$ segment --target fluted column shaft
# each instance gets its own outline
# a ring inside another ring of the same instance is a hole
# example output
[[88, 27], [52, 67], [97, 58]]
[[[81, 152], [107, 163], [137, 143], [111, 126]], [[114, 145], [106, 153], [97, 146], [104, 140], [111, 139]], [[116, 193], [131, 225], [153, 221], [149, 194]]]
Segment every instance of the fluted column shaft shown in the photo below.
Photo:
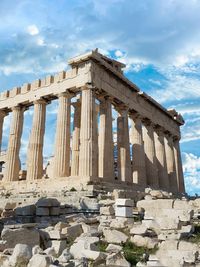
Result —
[[78, 176], [79, 166], [79, 162], [80, 144], [80, 132], [81, 114], [81, 103], [79, 99], [76, 103], [73, 103], [74, 109], [74, 123], [72, 141], [72, 155], [71, 172], [71, 176]]
[[113, 142], [112, 121], [112, 107], [109, 99], [105, 98], [100, 100], [100, 116], [99, 137], [99, 177], [100, 177], [113, 180], [114, 178], [114, 146]]
[[143, 121], [144, 128], [143, 129], [144, 146], [145, 154], [145, 161], [146, 167], [147, 183], [148, 185], [153, 187], [154, 188], [159, 188], [158, 174], [155, 149], [154, 136], [154, 132], [153, 127], [150, 121], [145, 121], [147, 120]]
[[166, 153], [167, 167], [169, 179], [170, 191], [173, 192], [177, 192], [178, 190], [177, 177], [176, 173], [175, 158], [173, 144], [173, 138], [171, 134], [167, 133], [165, 135], [165, 143]]
[[117, 158], [118, 174], [118, 178], [119, 180], [132, 183], [132, 179], [131, 162], [130, 153], [129, 136], [128, 117], [128, 110], [118, 110], [119, 114], [118, 118], [117, 119]]
[[185, 193], [185, 190], [184, 179], [182, 165], [181, 154], [180, 149], [179, 140], [178, 138], [174, 138], [174, 153], [175, 157], [176, 171], [177, 176], [178, 190], [181, 193]]
[[157, 162], [158, 173], [159, 181], [159, 185], [161, 189], [169, 191], [169, 179], [167, 169], [166, 154], [165, 149], [164, 138], [164, 134], [163, 129], [157, 127], [155, 130], [155, 136], [154, 134], [155, 142], [155, 147]]
[[4, 118], [6, 115], [7, 114], [3, 111], [0, 111], [0, 150], [1, 152], [2, 142], [2, 138], [3, 128]]
[[30, 180], [41, 179], [43, 175], [43, 145], [45, 129], [45, 124], [46, 106], [46, 102], [43, 100], [38, 100], [34, 102], [34, 110], [32, 128], [30, 136], [28, 148], [27, 153], [27, 180]]
[[17, 106], [12, 109], [12, 119], [10, 128], [10, 132], [6, 157], [5, 174], [5, 181], [17, 181], [19, 178], [19, 173], [21, 166], [19, 155], [19, 153], [21, 142], [21, 138], [23, 126], [23, 118], [24, 108]]
[[98, 148], [97, 125], [97, 121], [95, 106], [95, 102], [94, 91], [90, 88], [85, 87], [82, 90], [81, 117], [80, 141], [80, 146], [79, 169], [79, 176], [82, 177], [87, 177], [85, 178], [94, 177], [92, 178], [98, 177]]
[[70, 175], [70, 110], [71, 112], [70, 104], [71, 100], [70, 97], [71, 97], [69, 93], [63, 93], [65, 94], [60, 94], [58, 99], [59, 103], [58, 111], [57, 116], [57, 122], [55, 139], [55, 143], [54, 164], [54, 173], [53, 171], [54, 178], [59, 177], [65, 177]]
[[143, 186], [146, 186], [147, 183], [146, 178], [146, 172], [145, 159], [144, 146], [142, 134], [142, 123], [140, 117], [137, 115], [132, 115], [130, 116], [131, 120], [131, 129], [130, 134], [131, 134], [132, 154], [132, 169], [133, 179], [133, 183]]

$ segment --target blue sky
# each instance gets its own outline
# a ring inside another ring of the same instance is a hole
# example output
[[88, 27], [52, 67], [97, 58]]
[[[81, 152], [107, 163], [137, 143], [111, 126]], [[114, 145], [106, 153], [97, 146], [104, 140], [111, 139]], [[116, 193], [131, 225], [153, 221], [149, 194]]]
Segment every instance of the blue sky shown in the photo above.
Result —
[[[186, 123], [182, 130], [182, 138], [181, 145], [186, 186], [189, 194], [200, 193], [200, 51], [200, 33], [199, 29], [200, 21], [200, 0], [110, 0], [106, 1], [98, 0], [37, 0], [33, 1], [27, 0], [0, 0], [0, 92], [47, 75], [67, 68], [66, 60], [71, 57], [98, 47], [101, 52], [123, 62], [127, 65], [125, 75], [140, 87], [144, 91], [150, 95], [167, 108], [175, 108], [184, 116]], [[54, 138], [55, 121], [56, 117], [57, 101], [49, 106], [48, 105], [44, 154], [47, 158], [52, 152], [52, 145]], [[21, 152], [21, 156], [25, 155], [31, 125], [32, 109], [26, 111]], [[6, 147], [10, 116], [8, 116], [5, 123], [3, 144], [4, 148]]]

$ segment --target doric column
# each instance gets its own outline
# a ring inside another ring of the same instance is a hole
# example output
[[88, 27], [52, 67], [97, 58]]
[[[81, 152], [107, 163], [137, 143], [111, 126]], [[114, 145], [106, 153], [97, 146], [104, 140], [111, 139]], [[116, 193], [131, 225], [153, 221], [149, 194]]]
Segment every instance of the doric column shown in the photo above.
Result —
[[1, 152], [2, 140], [3, 126], [4, 118], [6, 115], [6, 113], [4, 111], [0, 110], [0, 150]]
[[147, 183], [148, 185], [153, 187], [154, 188], [159, 188], [158, 173], [155, 150], [154, 135], [154, 131], [153, 126], [150, 120], [144, 120], [143, 123], [144, 126], [143, 131], [144, 144], [145, 156], [146, 171], [147, 179]]
[[57, 122], [55, 140], [55, 142], [54, 165], [53, 163], [54, 169], [53, 174], [54, 178], [59, 177], [66, 177], [70, 175], [70, 113], [71, 107], [70, 109], [71, 95], [68, 93], [63, 93], [58, 96], [58, 98], [59, 104], [57, 116]]
[[80, 146], [79, 169], [79, 176], [81, 177], [90, 178], [94, 178], [98, 177], [98, 148], [97, 125], [97, 121], [96, 123], [97, 117], [96, 118], [95, 99], [94, 92], [91, 88], [87, 87], [83, 87], [82, 90], [81, 116], [80, 142]]
[[165, 145], [166, 153], [167, 167], [169, 179], [169, 186], [170, 186], [169, 190], [172, 192], [177, 192], [178, 190], [177, 178], [176, 173], [175, 159], [173, 143], [173, 138], [172, 136], [168, 131], [165, 135]]
[[131, 138], [130, 138], [132, 146], [132, 167], [133, 179], [133, 183], [140, 185], [145, 187], [147, 183], [146, 178], [146, 172], [145, 159], [144, 146], [142, 134], [142, 123], [139, 114], [132, 114], [130, 115], [131, 121], [131, 127], [130, 134]]
[[21, 138], [23, 126], [23, 118], [24, 108], [18, 106], [13, 108], [12, 109], [12, 119], [10, 127], [10, 132], [6, 157], [5, 174], [5, 181], [17, 181], [19, 178], [19, 173], [21, 166], [20, 162], [19, 153], [21, 142]]
[[105, 97], [106, 98], [101, 98], [100, 103], [100, 115], [99, 136], [99, 177], [100, 177], [112, 180], [114, 179], [114, 146], [113, 142], [112, 121], [112, 108], [111, 103], [109, 99]]
[[184, 177], [183, 174], [182, 164], [180, 148], [179, 142], [180, 138], [176, 137], [174, 137], [174, 153], [175, 157], [176, 171], [177, 176], [178, 190], [181, 193], [185, 193]]
[[28, 148], [27, 153], [27, 180], [30, 180], [41, 179], [43, 175], [43, 144], [45, 129], [45, 124], [46, 106], [46, 102], [43, 100], [38, 100], [34, 102], [34, 110], [32, 128], [30, 136]]
[[79, 166], [79, 162], [80, 144], [80, 132], [81, 114], [81, 101], [79, 100], [76, 101], [78, 102], [73, 103], [74, 109], [74, 123], [73, 127], [72, 146], [72, 155], [71, 172], [71, 176], [78, 176]]
[[156, 128], [155, 126], [155, 136], [154, 134], [155, 142], [155, 147], [157, 162], [158, 173], [159, 181], [159, 185], [161, 189], [169, 191], [169, 179], [167, 169], [166, 156], [164, 140], [164, 129], [160, 128], [162, 127], [157, 126]]
[[118, 109], [119, 115], [117, 119], [117, 160], [118, 174], [118, 178], [119, 180], [132, 183], [132, 178], [131, 163], [130, 152], [129, 135], [128, 116], [128, 109]]

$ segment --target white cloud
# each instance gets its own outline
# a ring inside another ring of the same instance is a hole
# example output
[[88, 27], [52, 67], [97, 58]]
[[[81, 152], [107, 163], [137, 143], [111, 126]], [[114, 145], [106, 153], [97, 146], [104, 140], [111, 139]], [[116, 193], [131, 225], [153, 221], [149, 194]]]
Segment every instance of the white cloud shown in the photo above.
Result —
[[39, 30], [37, 26], [33, 24], [34, 25], [29, 25], [27, 28], [27, 30], [29, 34], [35, 36], [33, 35], [38, 35], [39, 34]]
[[184, 153], [183, 156], [183, 168], [185, 179], [185, 183], [187, 192], [191, 194], [198, 193], [200, 192], [200, 157], [197, 156], [191, 153], [187, 154], [188, 153]]

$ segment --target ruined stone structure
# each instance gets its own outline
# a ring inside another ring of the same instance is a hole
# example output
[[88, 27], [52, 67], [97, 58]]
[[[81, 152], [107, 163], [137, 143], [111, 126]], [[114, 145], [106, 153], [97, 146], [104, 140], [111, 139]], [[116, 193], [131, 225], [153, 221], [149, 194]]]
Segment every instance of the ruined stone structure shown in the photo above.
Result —
[[[180, 114], [173, 110], [167, 110], [146, 94], [124, 76], [122, 70], [126, 65], [102, 55], [96, 50], [69, 60], [70, 70], [59, 73], [54, 76], [49, 76], [42, 80], [37, 80], [30, 84], [25, 84], [21, 87], [17, 87], [0, 94], [0, 139], [2, 139], [2, 130], [4, 118], [11, 111], [12, 116], [8, 146], [6, 154], [1, 154], [0, 162], [5, 162], [4, 176], [1, 184], [8, 187], [14, 184], [14, 186], [40, 184], [46, 187], [57, 185], [62, 183], [69, 186], [84, 184], [106, 183], [120, 187], [126, 186], [142, 190], [146, 187], [158, 188], [175, 193], [185, 192], [179, 144], [180, 136], [180, 127], [184, 122]], [[50, 175], [45, 174], [43, 163], [43, 143], [45, 128], [46, 107], [53, 99], [58, 99], [59, 104], [57, 116], [57, 124], [55, 136], [55, 146], [54, 157], [51, 163], [52, 171]], [[23, 117], [24, 111], [33, 105], [34, 107], [33, 122], [27, 152], [27, 171], [20, 177], [21, 169], [19, 154], [23, 124]], [[114, 145], [113, 136], [113, 119], [112, 112], [113, 108], [118, 112], [117, 125], [117, 141]], [[74, 108], [73, 125], [73, 133], [70, 129], [71, 109], [72, 104]], [[77, 101], [71, 101], [73, 97]]]

